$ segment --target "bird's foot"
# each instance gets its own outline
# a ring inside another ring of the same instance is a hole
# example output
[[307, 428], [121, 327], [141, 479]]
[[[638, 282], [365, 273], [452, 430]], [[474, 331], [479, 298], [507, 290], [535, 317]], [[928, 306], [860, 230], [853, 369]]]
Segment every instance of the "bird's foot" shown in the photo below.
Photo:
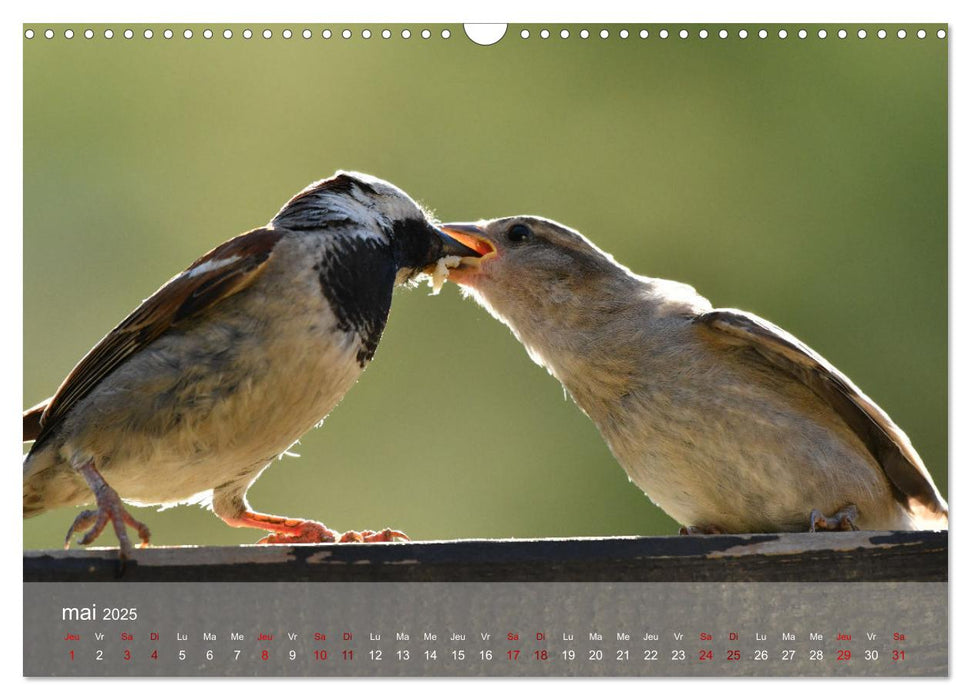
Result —
[[410, 538], [402, 532], [388, 528], [385, 528], [379, 531], [365, 530], [359, 532], [350, 530], [342, 534], [338, 541], [341, 542], [362, 542], [366, 543], [381, 542], [392, 542], [400, 540], [410, 541]]
[[703, 535], [724, 534], [723, 530], [715, 526], [682, 526], [679, 530], [679, 534], [683, 536], [696, 535]]
[[342, 533], [334, 531], [317, 521], [286, 518], [248, 511], [227, 521], [231, 525], [237, 526], [254, 527], [270, 530], [270, 534], [259, 540], [258, 544], [338, 543], [357, 542], [390, 542], [409, 539], [404, 533], [388, 528], [378, 531], [366, 530], [358, 532], [353, 530]]
[[76, 532], [90, 528], [78, 541], [79, 546], [89, 545], [101, 534], [110, 521], [118, 539], [122, 559], [130, 558], [132, 546], [126, 530], [126, 525], [134, 528], [138, 533], [142, 546], [149, 545], [150, 531], [147, 526], [134, 518], [128, 513], [116, 491], [110, 487], [95, 468], [92, 459], [83, 464], [75, 468], [85, 479], [95, 496], [97, 509], [83, 511], [75, 519], [67, 533], [65, 540], [65, 549], [69, 548], [72, 535]]
[[359, 531], [350, 530], [343, 533], [339, 533], [329, 529], [319, 523], [312, 521], [305, 521], [305, 526], [297, 533], [290, 535], [282, 533], [275, 533], [267, 536], [260, 540], [258, 544], [330, 543], [360, 543], [391, 542], [410, 539], [404, 533], [388, 528], [378, 531], [367, 530]]
[[859, 530], [854, 521], [858, 518], [858, 508], [851, 504], [837, 511], [833, 516], [827, 517], [822, 512], [817, 509], [812, 510], [810, 516], [810, 532], [816, 532], [821, 530], [838, 531], [842, 531]]
[[306, 520], [277, 518], [276, 516], [265, 516], [261, 513], [252, 515], [273, 519], [268, 521], [248, 523], [250, 526], [272, 529], [272, 533], [259, 540], [257, 544], [327, 543], [332, 542], [337, 542], [341, 534], [316, 521]]

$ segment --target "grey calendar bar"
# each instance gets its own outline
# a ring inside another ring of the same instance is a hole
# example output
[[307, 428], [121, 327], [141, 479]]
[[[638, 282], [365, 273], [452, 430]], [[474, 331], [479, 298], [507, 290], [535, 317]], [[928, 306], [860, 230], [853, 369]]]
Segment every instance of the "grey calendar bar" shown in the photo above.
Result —
[[948, 674], [947, 583], [484, 583], [24, 583], [24, 674], [28, 676], [940, 676]]

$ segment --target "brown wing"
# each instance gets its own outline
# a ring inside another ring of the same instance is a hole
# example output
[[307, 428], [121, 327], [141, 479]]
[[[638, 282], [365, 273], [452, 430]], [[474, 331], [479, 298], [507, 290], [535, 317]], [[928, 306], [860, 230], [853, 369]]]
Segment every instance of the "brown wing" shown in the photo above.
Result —
[[882, 467], [895, 490], [896, 497], [914, 513], [925, 509], [934, 515], [947, 515], [947, 507], [920, 458], [904, 432], [869, 398], [844, 375], [822, 357], [792, 335], [759, 317], [735, 309], [716, 309], [696, 317], [696, 322], [722, 335], [723, 340], [750, 347], [769, 363], [783, 370], [804, 384], [831, 406], [857, 435]]
[[[195, 261], [188, 269], [170, 280], [139, 306], [93, 348], [70, 373], [50, 400], [40, 419], [35, 439], [39, 441], [63, 419], [75, 404], [83, 398], [102, 380], [128, 358], [148, 345], [175, 324], [251, 285], [265, 267], [273, 249], [282, 234], [276, 230], [263, 228], [251, 231], [229, 240]], [[27, 435], [27, 417], [25, 413], [25, 440]]]

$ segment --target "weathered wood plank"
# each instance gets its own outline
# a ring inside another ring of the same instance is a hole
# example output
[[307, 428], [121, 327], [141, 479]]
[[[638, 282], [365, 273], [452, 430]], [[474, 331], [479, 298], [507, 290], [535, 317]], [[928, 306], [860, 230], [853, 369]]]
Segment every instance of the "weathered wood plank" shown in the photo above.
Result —
[[24, 555], [24, 581], [443, 581], [589, 581], [701, 582], [712, 581], [946, 581], [948, 575], [947, 532], [862, 532], [761, 534], [678, 537], [635, 537], [523, 540], [468, 540], [380, 544], [298, 545], [210, 547], [156, 547], [137, 551], [120, 573], [116, 549], [26, 551]]

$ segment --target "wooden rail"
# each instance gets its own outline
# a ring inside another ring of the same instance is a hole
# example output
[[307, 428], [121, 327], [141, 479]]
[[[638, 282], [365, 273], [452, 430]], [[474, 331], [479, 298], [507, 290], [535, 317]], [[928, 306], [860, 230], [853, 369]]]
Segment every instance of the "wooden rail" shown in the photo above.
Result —
[[116, 549], [89, 549], [25, 551], [24, 556], [24, 581], [444, 581], [634, 581], [659, 582], [754, 581], [946, 581], [948, 576], [947, 533], [943, 532], [857, 532], [521, 540], [467, 540], [379, 544], [154, 547], [136, 551], [133, 558], [121, 567]]

